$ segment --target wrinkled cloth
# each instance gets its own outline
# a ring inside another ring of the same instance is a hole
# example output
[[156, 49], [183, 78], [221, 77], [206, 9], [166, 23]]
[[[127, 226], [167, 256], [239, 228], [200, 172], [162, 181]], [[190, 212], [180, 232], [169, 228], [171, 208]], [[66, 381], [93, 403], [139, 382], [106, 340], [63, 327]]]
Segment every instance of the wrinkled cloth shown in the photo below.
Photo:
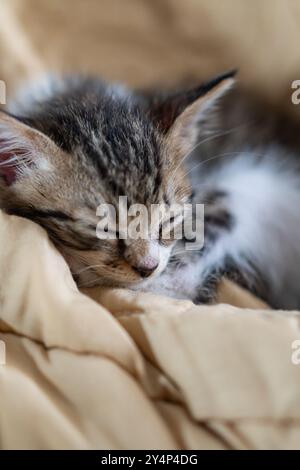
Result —
[[[285, 448], [300, 447], [300, 369], [291, 362], [292, 342], [300, 338], [299, 314], [236, 307], [224, 304], [213, 306], [195, 306], [189, 301], [179, 301], [153, 295], [117, 289], [92, 288], [83, 293], [78, 291], [65, 261], [49, 241], [44, 229], [22, 218], [1, 214], [0, 223], [0, 319], [0, 339], [6, 343], [6, 364], [0, 367], [0, 423], [1, 449], [23, 448], [27, 449], [62, 448], [80, 449], [103, 448], [116, 449], [141, 448], [184, 449], [203, 448]], [[230, 286], [223, 286], [223, 297], [230, 290]]]

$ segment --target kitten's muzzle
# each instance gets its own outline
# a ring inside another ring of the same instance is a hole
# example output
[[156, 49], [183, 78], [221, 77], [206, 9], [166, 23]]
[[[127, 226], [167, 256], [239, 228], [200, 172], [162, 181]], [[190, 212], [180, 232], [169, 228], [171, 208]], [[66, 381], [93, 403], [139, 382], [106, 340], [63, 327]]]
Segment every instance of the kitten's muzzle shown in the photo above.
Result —
[[146, 278], [156, 271], [159, 266], [160, 262], [160, 255], [159, 248], [158, 244], [147, 240], [139, 239], [141, 240], [136, 240], [128, 245], [125, 250], [124, 257], [127, 262], [135, 272], [139, 274], [142, 278]]
[[132, 266], [132, 267], [141, 277], [146, 278], [150, 276], [157, 268], [159, 264], [157, 261], [155, 264], [150, 267], [144, 266]]
[[158, 268], [159, 264], [159, 259], [155, 257], [151, 256], [147, 256], [135, 263], [131, 263], [132, 268], [142, 277], [144, 278], [148, 277]]

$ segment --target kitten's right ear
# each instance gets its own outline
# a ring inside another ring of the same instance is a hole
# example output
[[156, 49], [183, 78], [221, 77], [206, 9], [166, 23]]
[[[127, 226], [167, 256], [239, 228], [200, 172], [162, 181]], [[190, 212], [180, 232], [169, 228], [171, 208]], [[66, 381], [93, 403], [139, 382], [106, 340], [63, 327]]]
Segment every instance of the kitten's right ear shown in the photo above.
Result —
[[235, 71], [232, 71], [215, 78], [203, 84], [196, 88], [174, 94], [167, 98], [153, 103], [150, 107], [150, 115], [160, 130], [166, 138], [175, 160], [188, 156], [192, 151], [196, 143], [199, 133], [199, 129], [212, 121], [212, 115], [211, 111], [220, 98], [233, 86]]
[[195, 121], [203, 119], [209, 110], [221, 96], [225, 94], [234, 84], [234, 78], [237, 72], [236, 70], [232, 70], [216, 77], [206, 82], [195, 88], [172, 93], [166, 96], [162, 95], [152, 94], [146, 98], [148, 113], [153, 121], [164, 134], [168, 133], [180, 116], [187, 115], [187, 110], [193, 108], [194, 113], [190, 112], [190, 115], [194, 114]]
[[0, 110], [0, 178], [6, 186], [10, 186], [22, 176], [29, 176], [37, 169], [49, 169], [50, 167], [47, 155], [51, 151], [51, 147], [55, 145], [50, 139], [40, 132], [28, 126], [20, 121], [16, 118]]

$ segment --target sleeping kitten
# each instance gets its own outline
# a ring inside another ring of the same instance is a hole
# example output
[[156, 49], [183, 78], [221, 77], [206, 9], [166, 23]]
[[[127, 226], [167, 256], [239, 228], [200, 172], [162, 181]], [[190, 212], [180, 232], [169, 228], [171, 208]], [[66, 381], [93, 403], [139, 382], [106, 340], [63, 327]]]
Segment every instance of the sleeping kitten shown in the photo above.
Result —
[[[212, 301], [220, 277], [227, 276], [249, 289], [274, 307], [300, 308], [300, 290], [297, 285], [300, 272], [300, 215], [298, 208], [300, 201], [300, 168], [295, 149], [284, 141], [282, 126], [270, 116], [262, 116], [240, 95], [231, 91], [234, 73], [228, 73], [191, 90], [166, 94], [132, 92], [119, 85], [108, 85], [100, 80], [74, 77], [49, 81], [48, 89], [28, 94], [10, 105], [8, 113], [0, 112], [0, 205], [8, 213], [26, 217], [42, 225], [68, 262], [75, 278], [80, 286], [102, 285], [119, 286], [151, 291], [179, 298], [188, 298], [197, 303]], [[177, 204], [179, 208], [189, 201], [205, 204], [205, 245], [197, 251], [185, 249], [185, 239], [177, 241], [164, 238], [162, 227], [170, 222], [174, 229], [183, 222], [181, 216], [159, 220], [159, 228], [146, 239], [100, 239], [96, 237], [96, 227], [99, 221], [96, 211], [100, 203], [109, 203], [118, 209], [118, 198], [127, 195], [129, 205], [140, 203], [149, 208], [153, 204]]]

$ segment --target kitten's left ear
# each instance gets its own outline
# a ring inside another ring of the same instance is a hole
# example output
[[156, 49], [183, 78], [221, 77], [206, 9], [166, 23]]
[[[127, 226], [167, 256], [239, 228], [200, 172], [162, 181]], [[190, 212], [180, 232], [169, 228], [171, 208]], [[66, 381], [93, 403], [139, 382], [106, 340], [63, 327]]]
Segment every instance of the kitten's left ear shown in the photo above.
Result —
[[170, 143], [180, 149], [185, 153], [191, 150], [195, 143], [198, 135], [201, 124], [208, 120], [210, 116], [209, 112], [217, 102], [234, 84], [234, 77], [237, 71], [232, 71], [215, 78], [203, 84], [196, 88], [186, 91], [174, 94], [162, 100], [158, 99], [153, 101], [151, 111], [152, 118], [162, 132], [167, 136]]
[[0, 111], [0, 184], [3, 183], [8, 187], [23, 177], [31, 177], [38, 171], [49, 169], [51, 166], [49, 162], [49, 155], [53, 154], [55, 150], [53, 147], [56, 147], [49, 138], [37, 130], [30, 127], [20, 121], [14, 117], [4, 112]]

